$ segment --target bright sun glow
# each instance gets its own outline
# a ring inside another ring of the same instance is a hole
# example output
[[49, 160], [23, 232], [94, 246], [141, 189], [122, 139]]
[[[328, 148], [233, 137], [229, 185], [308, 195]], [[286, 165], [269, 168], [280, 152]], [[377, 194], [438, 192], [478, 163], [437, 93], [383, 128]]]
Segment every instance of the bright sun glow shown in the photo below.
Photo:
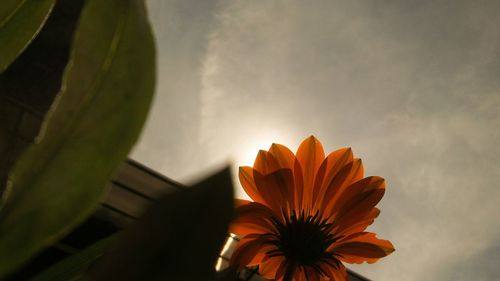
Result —
[[301, 139], [296, 137], [295, 135], [296, 134], [270, 130], [259, 134], [252, 134], [252, 138], [247, 138], [238, 145], [238, 151], [234, 157], [235, 161], [235, 170], [236, 176], [235, 182], [237, 187], [236, 192], [236, 197], [244, 199], [250, 199], [240, 186], [237, 175], [239, 166], [253, 166], [254, 162], [259, 150], [268, 150], [270, 146], [274, 143], [282, 144], [290, 148], [294, 153]]
[[273, 143], [277, 143], [282, 144], [288, 147], [294, 151], [297, 141], [293, 140], [293, 136], [285, 134], [280, 134], [276, 132], [268, 132], [268, 133], [255, 136], [246, 140], [239, 146], [240, 154], [235, 156], [238, 166], [253, 166], [254, 162], [259, 150], [268, 150]]

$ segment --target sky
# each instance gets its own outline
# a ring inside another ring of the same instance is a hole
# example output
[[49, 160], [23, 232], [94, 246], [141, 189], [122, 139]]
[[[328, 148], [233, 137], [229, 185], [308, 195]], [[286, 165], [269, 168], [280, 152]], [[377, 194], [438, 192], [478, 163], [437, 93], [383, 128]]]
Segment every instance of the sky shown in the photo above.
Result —
[[[314, 134], [329, 152], [342, 147], [352, 147], [355, 156], [363, 160], [366, 175], [377, 175], [386, 178], [386, 194], [379, 205], [382, 213], [369, 230], [393, 242], [397, 251], [373, 265], [362, 264], [348, 267], [374, 280], [467, 280], [483, 281], [500, 280], [500, 129], [500, 30], [500, 1], [426, 1], [380, 1], [218, 0], [147, 0], [158, 47], [158, 79], [156, 96], [144, 133], [130, 156], [180, 182], [191, 182], [226, 162], [234, 166], [251, 165], [259, 149], [267, 149], [272, 142], [284, 144], [294, 150], [303, 139]], [[245, 197], [240, 187], [237, 196]]]

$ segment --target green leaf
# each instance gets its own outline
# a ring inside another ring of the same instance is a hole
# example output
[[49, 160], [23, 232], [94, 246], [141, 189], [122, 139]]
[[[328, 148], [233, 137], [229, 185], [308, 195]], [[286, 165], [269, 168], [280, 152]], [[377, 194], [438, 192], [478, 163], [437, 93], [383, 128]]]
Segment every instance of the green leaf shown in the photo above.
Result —
[[157, 202], [140, 220], [121, 236], [115, 247], [107, 253], [95, 264], [91, 267], [89, 272], [90, 280], [97, 281], [118, 280], [125, 281], [159, 280], [180, 281], [204, 280], [203, 281], [215, 280], [215, 263], [228, 234], [228, 228], [233, 212], [233, 194], [230, 171], [226, 169], [214, 176], [190, 188], [168, 195]]
[[77, 278], [97, 259], [101, 256], [114, 240], [115, 241], [118, 234], [114, 234], [95, 243], [82, 251], [67, 258], [61, 261], [34, 277], [29, 281], [66, 281], [74, 279], [72, 278]]
[[87, 0], [76, 30], [69, 62], [64, 75], [62, 88], [46, 118], [37, 144], [31, 146], [18, 160], [12, 171], [7, 191], [4, 195], [4, 203], [0, 212], [0, 279], [25, 262], [33, 255], [56, 241], [91, 214], [104, 194], [109, 179], [118, 165], [122, 162], [137, 139], [146, 117], [154, 91], [155, 69], [155, 56], [154, 43], [143, 0]]
[[55, 0], [1, 0], [0, 6], [0, 73], [4, 71], [29, 44], [40, 30], [48, 17], [55, 3]]

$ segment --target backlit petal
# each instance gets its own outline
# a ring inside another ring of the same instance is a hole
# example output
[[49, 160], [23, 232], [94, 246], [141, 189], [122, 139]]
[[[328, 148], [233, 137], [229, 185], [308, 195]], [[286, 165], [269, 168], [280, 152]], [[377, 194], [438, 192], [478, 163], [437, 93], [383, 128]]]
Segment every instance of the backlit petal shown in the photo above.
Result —
[[252, 201], [236, 198], [235, 200], [234, 198], [235, 208], [236, 208], [252, 203]]
[[[248, 264], [248, 266], [256, 266], [265, 262], [268, 261], [270, 257], [267, 254], [267, 252], [272, 251], [277, 249], [276, 246], [268, 243], [263, 243], [259, 251], [254, 257]], [[263, 242], [264, 241], [267, 239], [263, 238]]]
[[294, 170], [293, 168], [294, 173], [295, 195], [294, 194], [295, 202], [295, 209], [298, 210], [302, 210], [303, 208], [304, 197], [303, 194], [308, 192], [308, 190], [305, 190], [303, 175], [301, 166], [298, 160], [296, 158], [294, 165]]
[[300, 267], [296, 269], [294, 276], [293, 281], [308, 281], [306, 277], [304, 268], [302, 267]]
[[277, 161], [272, 154], [267, 151], [263, 150], [260, 150], [255, 160], [254, 165], [254, 169], [258, 171], [260, 173], [264, 175], [271, 173], [275, 171], [280, 168], [280, 166]]
[[304, 208], [310, 208], [312, 205], [312, 197], [314, 182], [314, 178], [321, 164], [325, 158], [325, 155], [321, 144], [314, 136], [310, 136], [310, 137], [303, 141], [298, 148], [296, 156], [302, 168], [305, 192], [303, 192], [303, 199]]
[[286, 210], [290, 209], [294, 200], [294, 183], [292, 171], [288, 169], [279, 169], [270, 174], [264, 175], [260, 174], [258, 171], [254, 170], [254, 178], [258, 192], [263, 199], [263, 202], [273, 210], [277, 216], [281, 216], [282, 210]]
[[380, 209], [374, 208], [367, 213], [362, 216], [361, 215], [357, 216], [345, 217], [345, 219], [338, 221], [336, 227], [334, 231], [337, 236], [346, 236], [354, 233], [363, 232], [367, 227], [373, 223], [380, 213]]
[[341, 192], [343, 187], [347, 185], [346, 183], [353, 168], [354, 162], [350, 162], [343, 167], [342, 167], [338, 173], [331, 179], [323, 193], [318, 194], [317, 202], [321, 202], [321, 206], [319, 209], [325, 213], [327, 206], [333, 204], [332, 199], [333, 201], [340, 192]]
[[284, 276], [286, 268], [287, 262], [285, 261], [283, 261], [280, 265], [278, 269], [277, 270], [276, 276], [276, 280], [282, 280]]
[[235, 234], [241, 237], [253, 233], [269, 233], [275, 231], [272, 221], [277, 218], [274, 218], [273, 212], [269, 208], [262, 204], [255, 202], [249, 202], [249, 203], [238, 206], [235, 211], [236, 215], [233, 221], [230, 226], [230, 232]]
[[331, 281], [347, 281], [347, 271], [344, 265], [340, 263], [338, 264], [338, 268], [331, 267], [329, 268], [330, 274], [328, 275], [332, 276]]
[[252, 167], [244, 166], [240, 166], [239, 169], [239, 179], [242, 186], [247, 195], [253, 200], [257, 202], [263, 203], [263, 200], [257, 189], [253, 176], [253, 169]]
[[277, 162], [280, 168], [288, 168], [292, 170], [293, 170], [296, 158], [292, 151], [286, 147], [282, 145], [273, 143], [270, 148], [269, 151]]
[[275, 279], [278, 269], [283, 261], [283, 257], [271, 257], [263, 263], [261, 267], [259, 268], [259, 272], [261, 276], [267, 279]]
[[252, 261], [259, 252], [264, 245], [265, 245], [261, 239], [242, 239], [237, 245], [235, 250], [230, 259], [230, 264], [238, 267], [238, 271], [242, 269]]
[[[329, 154], [323, 161], [319, 169], [318, 170], [315, 178], [313, 194], [313, 203], [319, 208], [321, 201], [318, 201], [318, 196], [325, 193], [325, 189], [326, 189], [328, 185], [337, 174], [340, 170], [340, 169], [353, 160], [353, 156], [351, 148], [344, 148], [335, 151]], [[322, 197], [319, 198], [322, 199]]]
[[309, 266], [305, 266], [304, 268], [303, 266], [304, 272], [306, 277], [305, 280], [310, 281], [320, 281], [319, 278], [319, 273], [313, 268]]
[[336, 176], [332, 180], [325, 190], [324, 199], [322, 203], [322, 209], [325, 214], [332, 214], [337, 210], [341, 203], [339, 200], [346, 189], [351, 183], [358, 181], [363, 178], [363, 168], [362, 164], [361, 159], [354, 159], [354, 160], [342, 168]]
[[279, 144], [272, 144], [268, 152], [271, 153], [277, 161], [280, 168], [288, 168], [293, 171], [294, 177], [294, 195], [295, 201], [292, 207], [300, 209], [302, 208], [303, 192], [304, 185], [303, 184], [302, 168], [299, 162], [291, 150], [284, 146]]
[[342, 220], [345, 216], [350, 217], [363, 216], [371, 210], [382, 198], [385, 192], [385, 182], [383, 178], [375, 176], [365, 178], [354, 183], [347, 187], [342, 194], [338, 197], [336, 206], [333, 209], [332, 213], [335, 217], [335, 221]]
[[373, 263], [379, 259], [386, 256], [394, 251], [394, 248], [391, 242], [387, 240], [378, 239], [374, 233], [366, 232], [361, 232], [349, 236], [334, 244], [331, 250], [336, 254], [339, 255], [339, 259], [344, 262], [351, 263], [360, 263], [364, 262]]

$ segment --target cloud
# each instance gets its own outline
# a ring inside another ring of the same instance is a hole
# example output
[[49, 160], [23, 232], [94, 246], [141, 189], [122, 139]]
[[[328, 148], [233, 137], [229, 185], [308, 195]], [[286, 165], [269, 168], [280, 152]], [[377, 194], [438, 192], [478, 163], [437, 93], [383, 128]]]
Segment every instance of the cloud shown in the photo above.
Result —
[[386, 177], [389, 189], [381, 204], [382, 213], [372, 229], [395, 244], [397, 252], [377, 264], [353, 266], [355, 270], [375, 280], [482, 280], [498, 279], [498, 271], [491, 261], [498, 261], [500, 227], [497, 216], [500, 197], [498, 179], [500, 175], [500, 78], [500, 20], [496, 15], [500, 5], [498, 1], [347, 1], [221, 1], [203, 8], [195, 1], [152, 1], [155, 28], [159, 37], [160, 69], [158, 96], [145, 134], [133, 156], [175, 178], [186, 178], [230, 157], [238, 162], [234, 165], [248, 165], [248, 156], [275, 141], [293, 147], [310, 134], [316, 134], [329, 150], [349, 145], [364, 161], [366, 174]]

